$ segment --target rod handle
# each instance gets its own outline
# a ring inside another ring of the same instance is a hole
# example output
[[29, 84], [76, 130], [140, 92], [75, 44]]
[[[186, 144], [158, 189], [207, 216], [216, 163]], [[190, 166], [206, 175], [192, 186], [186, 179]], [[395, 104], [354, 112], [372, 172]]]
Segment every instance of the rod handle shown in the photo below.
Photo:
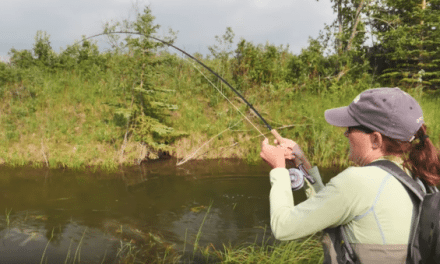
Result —
[[281, 135], [274, 129], [273, 129], [269, 132], [271, 132], [273, 136], [277, 139], [279, 145], [280, 144], [282, 143], [282, 139], [283, 139]]

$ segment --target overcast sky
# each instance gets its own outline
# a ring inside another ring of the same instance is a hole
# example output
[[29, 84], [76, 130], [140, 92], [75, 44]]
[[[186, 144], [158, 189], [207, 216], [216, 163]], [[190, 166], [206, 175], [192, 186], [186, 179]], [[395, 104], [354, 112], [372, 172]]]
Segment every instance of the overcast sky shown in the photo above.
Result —
[[[0, 7], [0, 59], [4, 60], [12, 47], [18, 50], [27, 49], [32, 49], [35, 35], [38, 30], [46, 31], [50, 36], [51, 46], [57, 52], [80, 39], [82, 35], [90, 36], [102, 32], [102, 26], [105, 22], [113, 20], [121, 20], [134, 17], [133, 5], [142, 7], [149, 5], [155, 18], [155, 23], [161, 26], [157, 35], [165, 35], [170, 28], [178, 32], [175, 45], [192, 54], [196, 52], [204, 54], [209, 54], [207, 47], [215, 43], [215, 36], [224, 34], [227, 27], [231, 27], [235, 34], [235, 44], [242, 38], [255, 44], [263, 44], [267, 42], [277, 45], [289, 45], [292, 53], [299, 53], [301, 49], [307, 47], [309, 37], [317, 37], [320, 30], [324, 30], [324, 25], [331, 23], [335, 16], [332, 11], [330, 0], [322, 0], [318, 2], [314, 0], [148, 0], [78, 0], [74, 1], [60, 0], [4, 0]], [[97, 44], [105, 48], [105, 42], [102, 38]]]

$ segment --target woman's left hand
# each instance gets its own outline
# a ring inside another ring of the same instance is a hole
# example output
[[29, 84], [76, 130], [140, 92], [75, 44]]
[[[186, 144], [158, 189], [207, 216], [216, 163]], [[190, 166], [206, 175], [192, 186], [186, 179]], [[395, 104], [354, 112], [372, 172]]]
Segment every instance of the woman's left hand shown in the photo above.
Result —
[[270, 145], [268, 140], [269, 139], [265, 138], [262, 143], [262, 146], [260, 154], [261, 158], [262, 158], [273, 168], [284, 168], [286, 167], [285, 156], [285, 148], [281, 147], [280, 145], [274, 146]]

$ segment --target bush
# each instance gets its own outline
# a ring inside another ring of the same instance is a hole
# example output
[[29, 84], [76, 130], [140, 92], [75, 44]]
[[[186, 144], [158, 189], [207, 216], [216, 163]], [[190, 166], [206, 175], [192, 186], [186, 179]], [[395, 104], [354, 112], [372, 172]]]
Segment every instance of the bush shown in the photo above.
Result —
[[268, 43], [265, 45], [255, 45], [243, 39], [237, 45], [235, 60], [232, 63], [232, 73], [234, 81], [244, 90], [255, 85], [261, 86], [263, 84], [276, 83], [284, 80], [287, 73], [286, 65], [290, 56], [286, 48], [282, 46], [277, 47]]

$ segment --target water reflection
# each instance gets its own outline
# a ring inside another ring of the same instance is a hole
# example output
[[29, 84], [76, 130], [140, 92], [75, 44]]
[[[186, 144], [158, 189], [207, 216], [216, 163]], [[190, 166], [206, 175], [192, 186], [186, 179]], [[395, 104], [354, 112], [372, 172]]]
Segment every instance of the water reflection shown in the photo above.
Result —
[[1, 218], [0, 246], [1, 263], [37, 263], [41, 261], [49, 263], [77, 263], [81, 262], [92, 263], [116, 263], [116, 257], [119, 244], [119, 240], [115, 237], [102, 231], [102, 229], [89, 227], [73, 222], [66, 224], [60, 224], [51, 228], [48, 225], [48, 216], [38, 214], [40, 211], [25, 212], [22, 211], [9, 216], [9, 219]]
[[[6, 211], [0, 218], [0, 254], [7, 263], [38, 263], [42, 258], [49, 263], [78, 263], [78, 259], [88, 263], [117, 263], [122, 257], [130, 258], [135, 248], [142, 259], [152, 263], [151, 258], [178, 255], [184, 251], [192, 252], [195, 243], [203, 247], [210, 246], [221, 250], [224, 244], [260, 243], [264, 238], [270, 237], [269, 218], [269, 197], [270, 186], [268, 178], [269, 167], [265, 164], [247, 165], [237, 160], [221, 160], [198, 162], [189, 162], [180, 167], [175, 168], [175, 160], [147, 163], [112, 174], [99, 172], [95, 173], [79, 172], [67, 170], [53, 170], [22, 168], [16, 169], [4, 167], [0, 168], [0, 208]], [[302, 192], [295, 192], [296, 203], [306, 198]]]

